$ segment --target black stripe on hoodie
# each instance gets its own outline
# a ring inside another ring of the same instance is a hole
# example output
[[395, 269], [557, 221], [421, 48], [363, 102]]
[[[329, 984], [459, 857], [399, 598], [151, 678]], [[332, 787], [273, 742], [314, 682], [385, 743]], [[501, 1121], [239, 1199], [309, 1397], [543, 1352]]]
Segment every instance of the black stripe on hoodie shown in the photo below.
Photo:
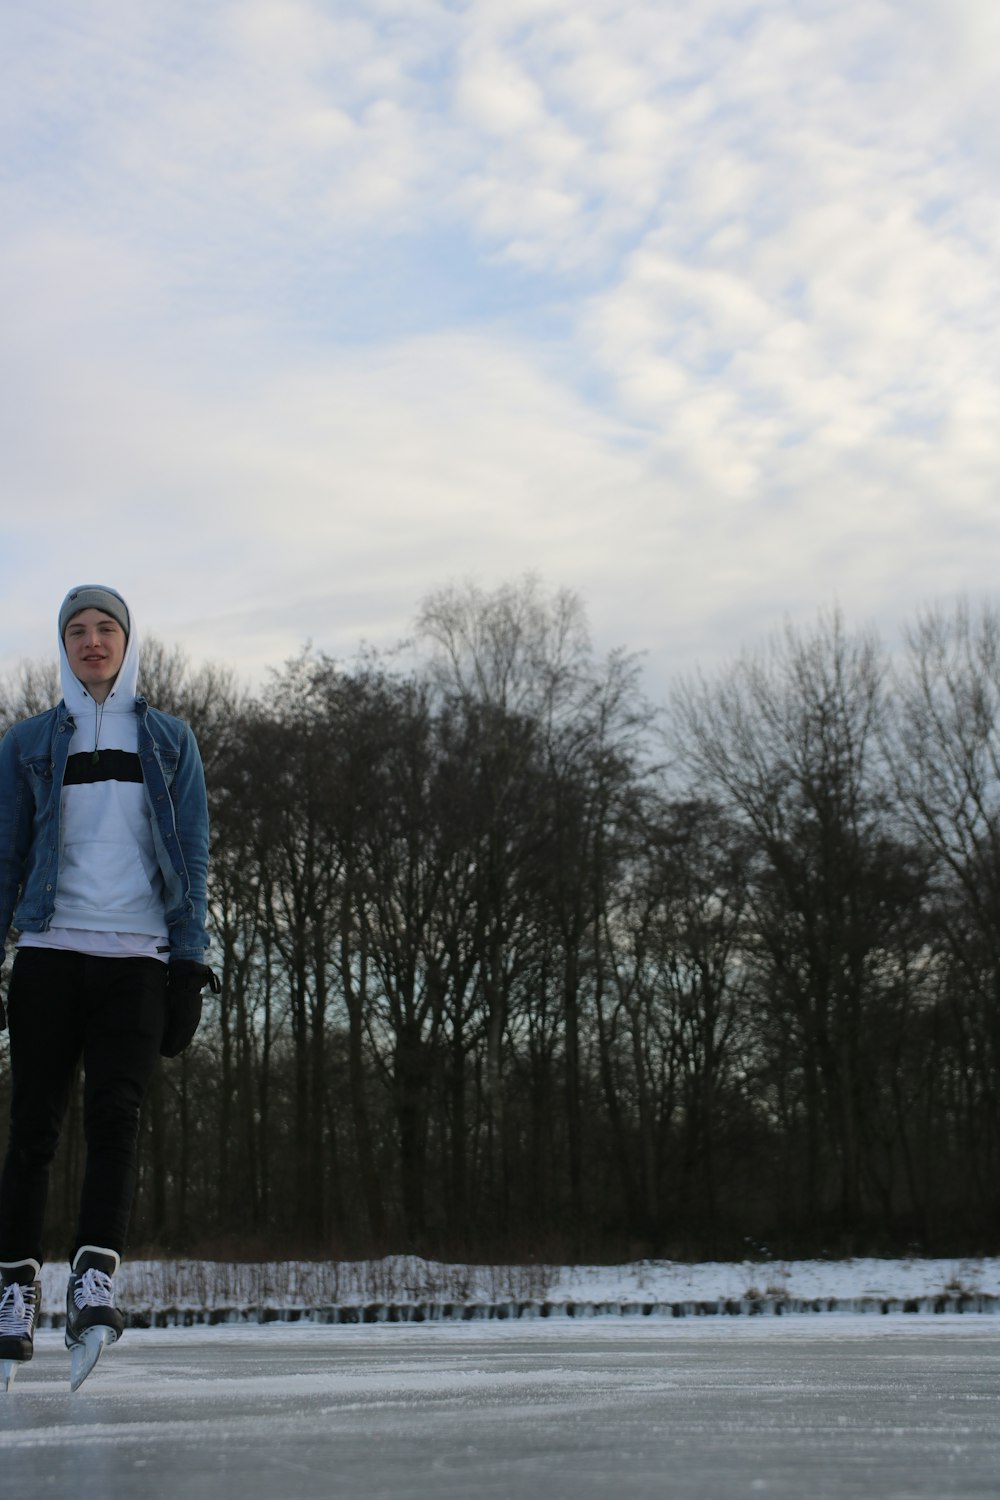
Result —
[[90, 784], [107, 781], [142, 783], [142, 773], [138, 753], [115, 749], [100, 749], [95, 758], [94, 752], [75, 753], [68, 758], [63, 786]]

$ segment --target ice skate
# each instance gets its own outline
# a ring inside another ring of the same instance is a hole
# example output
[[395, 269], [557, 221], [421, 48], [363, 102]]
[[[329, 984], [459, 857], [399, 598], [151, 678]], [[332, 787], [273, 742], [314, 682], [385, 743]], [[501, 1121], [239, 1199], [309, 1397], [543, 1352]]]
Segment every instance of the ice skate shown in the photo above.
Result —
[[28, 1260], [0, 1267], [0, 1390], [8, 1391], [21, 1365], [32, 1358], [34, 1331], [41, 1299], [40, 1268], [36, 1261]]
[[67, 1288], [67, 1305], [65, 1342], [71, 1353], [70, 1389], [76, 1391], [92, 1371], [105, 1346], [116, 1342], [124, 1330], [124, 1318], [114, 1304], [113, 1277], [119, 1266], [119, 1257], [115, 1252], [85, 1245], [75, 1255]]

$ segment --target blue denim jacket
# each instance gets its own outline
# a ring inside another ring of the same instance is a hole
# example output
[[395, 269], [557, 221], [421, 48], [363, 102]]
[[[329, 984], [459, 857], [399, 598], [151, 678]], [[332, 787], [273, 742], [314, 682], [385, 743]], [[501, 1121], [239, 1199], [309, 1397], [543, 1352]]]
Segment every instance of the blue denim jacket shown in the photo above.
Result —
[[[17, 931], [44, 932], [49, 928], [53, 914], [61, 848], [61, 792], [75, 722], [64, 702], [57, 707], [11, 726], [0, 743], [0, 945], [12, 925]], [[204, 961], [209, 939], [207, 932], [208, 807], [202, 763], [194, 735], [186, 722], [149, 706], [143, 698], [137, 696], [138, 750], [157, 857], [164, 881], [166, 918], [172, 959]]]

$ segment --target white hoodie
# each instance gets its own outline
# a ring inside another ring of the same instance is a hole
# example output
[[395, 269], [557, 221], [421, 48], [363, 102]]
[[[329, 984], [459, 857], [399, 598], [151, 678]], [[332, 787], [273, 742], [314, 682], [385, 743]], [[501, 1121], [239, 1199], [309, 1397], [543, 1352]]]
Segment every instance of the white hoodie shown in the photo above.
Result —
[[63, 698], [75, 721], [62, 795], [61, 816], [62, 835], [55, 905], [51, 926], [46, 933], [22, 934], [19, 945], [54, 947], [110, 956], [151, 956], [166, 961], [168, 946], [162, 878], [156, 856], [147, 801], [140, 768], [135, 707], [138, 673], [138, 641], [134, 615], [128, 605], [131, 626], [121, 669], [104, 704], [97, 703], [73, 672], [62, 639], [59, 643]]

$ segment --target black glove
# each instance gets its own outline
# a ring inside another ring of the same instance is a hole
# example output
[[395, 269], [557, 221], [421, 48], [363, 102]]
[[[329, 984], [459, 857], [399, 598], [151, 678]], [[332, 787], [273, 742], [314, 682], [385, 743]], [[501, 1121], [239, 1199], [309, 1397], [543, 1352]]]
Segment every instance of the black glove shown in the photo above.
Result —
[[207, 983], [216, 994], [221, 990], [219, 980], [209, 966], [190, 960], [177, 960], [169, 963], [166, 999], [166, 1021], [160, 1048], [161, 1056], [172, 1058], [182, 1052], [192, 1041], [200, 1021], [202, 1009], [202, 991]]

